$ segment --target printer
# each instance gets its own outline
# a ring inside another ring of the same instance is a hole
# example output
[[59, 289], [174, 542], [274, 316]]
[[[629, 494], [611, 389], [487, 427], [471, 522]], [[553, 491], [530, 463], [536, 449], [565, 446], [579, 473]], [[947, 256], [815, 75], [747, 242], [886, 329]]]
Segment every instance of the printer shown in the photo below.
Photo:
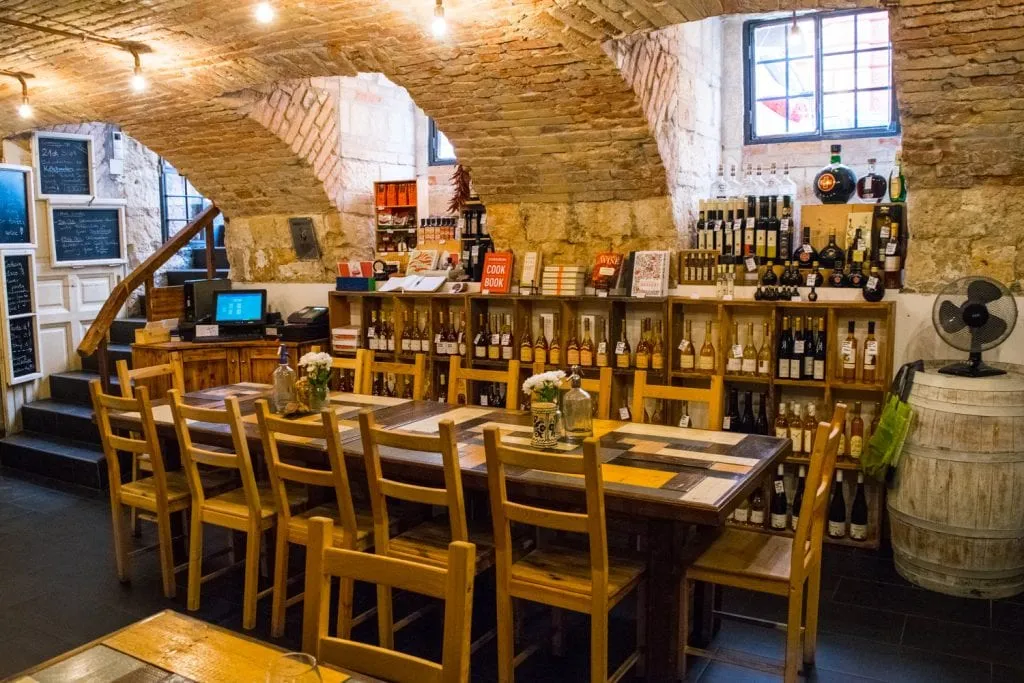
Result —
[[289, 315], [285, 324], [279, 328], [281, 340], [291, 342], [301, 342], [329, 338], [329, 312], [327, 306], [308, 306]]

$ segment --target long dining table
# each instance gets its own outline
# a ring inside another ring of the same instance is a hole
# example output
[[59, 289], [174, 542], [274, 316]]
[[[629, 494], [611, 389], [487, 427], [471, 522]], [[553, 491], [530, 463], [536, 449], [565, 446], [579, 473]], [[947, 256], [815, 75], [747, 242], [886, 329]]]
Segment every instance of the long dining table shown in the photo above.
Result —
[[[792, 450], [789, 439], [608, 420], [594, 420], [594, 436], [599, 439], [606, 507], [610, 523], [623, 518], [642, 528], [648, 569], [647, 642], [647, 680], [676, 681], [680, 673], [680, 605], [683, 570], [723, 528], [729, 515]], [[347, 393], [331, 393], [329, 400], [340, 421], [340, 436], [349, 470], [363, 470], [362, 447], [357, 419], [360, 411], [370, 409], [379, 426], [436, 435], [440, 420], [454, 421], [465, 489], [487, 491], [487, 473], [482, 429], [493, 424], [500, 429], [502, 441], [529, 447], [533, 423], [529, 412]], [[510, 494], [538, 500], [578, 503], [583, 502], [583, 483], [578, 477], [514, 468], [507, 472]], [[255, 413], [255, 401], [269, 396], [269, 385], [241, 383], [189, 393], [184, 399], [189, 404], [217, 409], [230, 396], [239, 400], [252, 457], [261, 458], [262, 448]], [[379, 450], [386, 468], [412, 480], [439, 483], [443, 475], [440, 455], [388, 447]], [[698, 589], [693, 608], [692, 642], [705, 646], [713, 636], [713, 607], [709, 592]], [[327, 464], [323, 440], [291, 438], [281, 457]], [[213, 445], [232, 446], [228, 426], [192, 423], [193, 435]], [[163, 440], [176, 440], [170, 406], [164, 401], [154, 403], [154, 420]], [[140, 422], [137, 412], [111, 415], [114, 428], [138, 429]], [[555, 448], [564, 453], [580, 453], [581, 445], [561, 442]], [[298, 420], [318, 420], [320, 416], [304, 416]]]

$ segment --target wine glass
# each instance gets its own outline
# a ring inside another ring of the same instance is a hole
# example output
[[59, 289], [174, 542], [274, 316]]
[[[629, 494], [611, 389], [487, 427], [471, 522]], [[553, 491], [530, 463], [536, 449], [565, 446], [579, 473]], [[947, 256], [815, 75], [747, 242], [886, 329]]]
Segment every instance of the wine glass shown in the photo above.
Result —
[[322, 679], [315, 658], [308, 654], [291, 652], [283, 654], [273, 661], [268, 668], [266, 676], [266, 683], [320, 683]]

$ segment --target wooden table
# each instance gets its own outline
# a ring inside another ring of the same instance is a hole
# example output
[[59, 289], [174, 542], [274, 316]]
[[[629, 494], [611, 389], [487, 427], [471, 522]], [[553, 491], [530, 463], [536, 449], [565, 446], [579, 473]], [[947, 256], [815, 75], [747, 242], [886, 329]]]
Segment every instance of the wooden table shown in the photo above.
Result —
[[[154, 615], [46, 662], [6, 680], [12, 683], [28, 683], [58, 681], [65, 683], [83, 682], [100, 683], [117, 681], [174, 682], [194, 681], [200, 683], [235, 683], [239, 681], [264, 681], [268, 667], [285, 651], [277, 647], [167, 609]], [[338, 668], [320, 665], [323, 683], [381, 683], [376, 679], [352, 673]]]
[[[792, 450], [788, 439], [601, 420], [595, 420], [594, 430], [600, 441], [608, 513], [645, 523], [648, 542], [648, 623], [648, 680], [667, 681], [677, 679], [679, 656], [679, 606], [682, 570], [724, 526], [726, 518]], [[435, 434], [439, 419], [455, 421], [465, 488], [486, 491], [487, 483], [482, 431], [487, 424], [501, 427], [504, 441], [528, 445], [532, 429], [530, 415], [519, 411], [349, 394], [331, 394], [331, 401], [339, 416], [348, 467], [363, 470], [362, 449], [356, 417], [361, 409], [372, 409], [378, 425]], [[509, 491], [514, 495], [576, 503], [583, 502], [583, 488], [579, 478], [530, 470], [508, 471]], [[229, 394], [239, 397], [253, 454], [262, 453], [253, 407], [256, 400], [269, 392], [267, 385], [244, 383], [188, 394], [188, 403], [217, 408]], [[439, 454], [381, 448], [385, 468], [399, 471], [403, 477], [437, 483], [444, 479]], [[294, 439], [281, 456], [326, 464], [323, 441]], [[701, 594], [694, 605], [695, 641], [704, 644], [711, 638], [711, 603]], [[194, 424], [193, 429], [213, 444], [231, 445], [227, 426]], [[154, 418], [161, 435], [173, 441], [175, 437], [168, 405], [154, 407]], [[115, 427], [138, 428], [138, 414], [111, 416]], [[580, 453], [580, 447], [561, 443], [558, 448], [567, 453]]]

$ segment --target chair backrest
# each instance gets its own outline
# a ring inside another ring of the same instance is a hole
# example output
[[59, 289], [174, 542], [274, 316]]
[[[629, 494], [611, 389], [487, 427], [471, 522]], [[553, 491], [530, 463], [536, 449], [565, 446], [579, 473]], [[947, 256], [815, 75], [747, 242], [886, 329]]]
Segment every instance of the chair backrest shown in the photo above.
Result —
[[369, 393], [369, 389], [363, 390], [366, 383], [365, 375], [369, 361], [372, 357], [372, 352], [366, 349], [357, 349], [355, 357], [334, 357], [332, 360], [332, 370], [350, 370], [354, 372], [353, 393]]
[[[599, 375], [598, 379], [582, 378], [581, 387], [593, 396], [596, 395], [596, 410], [595, 417], [602, 419], [610, 419], [611, 395], [613, 372], [612, 367], [604, 367], [599, 369]], [[545, 365], [541, 363], [533, 363], [533, 374], [539, 374], [545, 372]], [[568, 388], [569, 384], [567, 379], [564, 384], [564, 388]]]
[[[199, 464], [210, 467], [238, 470], [250, 515], [256, 519], [260, 519], [261, 509], [256, 481], [237, 397], [227, 397], [224, 410], [197, 407], [184, 404], [181, 393], [171, 389], [169, 393], [172, 413], [183, 465], [192, 495], [194, 508], [199, 509], [205, 502], [205, 495], [198, 469]], [[232, 442], [232, 450], [204, 447], [201, 435], [197, 445], [190, 422], [229, 426]]]
[[363, 386], [360, 393], [369, 394], [372, 390], [373, 377], [378, 373], [391, 374], [410, 378], [405, 381], [412, 381], [412, 392], [414, 400], [422, 400], [425, 391], [426, 379], [426, 354], [420, 353], [415, 354], [414, 363], [386, 362], [379, 362], [374, 359], [372, 353], [367, 355], [367, 365], [363, 373]]
[[[377, 427], [371, 410], [360, 411], [359, 419], [365, 464], [374, 523], [376, 553], [388, 555], [389, 527], [387, 499], [392, 498], [422, 504], [447, 508], [451, 527], [451, 540], [456, 541], [469, 541], [457, 444], [455, 438], [455, 424], [450, 420], [439, 421], [439, 436], [434, 436], [387, 429]], [[441, 453], [445, 484], [444, 488], [431, 487], [388, 479], [383, 476], [379, 450], [380, 446], [397, 448], [414, 451]]]
[[797, 525], [794, 536], [791, 571], [791, 577], [802, 577], [820, 558], [830, 491], [841, 437], [844, 432], [847, 407], [844, 403], [836, 403], [831, 424], [824, 422], [818, 424]]
[[487, 370], [463, 368], [461, 356], [451, 356], [449, 366], [447, 403], [452, 404], [457, 404], [459, 383], [463, 381], [476, 381], [506, 384], [506, 405], [513, 409], [518, 408], [519, 382], [519, 371], [520, 365], [518, 360], [512, 360], [508, 362], [508, 369], [504, 371], [498, 370]]
[[[323, 409], [317, 421], [301, 421], [289, 420], [276, 416], [271, 412], [267, 401], [260, 399], [255, 405], [265, 459], [279, 517], [278, 528], [286, 531], [291, 514], [287, 492], [288, 483], [333, 489], [344, 534], [345, 547], [354, 548], [357, 535], [357, 523], [348, 475], [339, 434], [339, 424], [337, 414], [329, 407]], [[282, 461], [280, 454], [281, 446], [287, 447], [290, 439], [293, 443], [296, 439], [306, 443], [310, 440], [324, 440], [330, 466], [329, 470], [311, 468]]]
[[[494, 530], [496, 561], [507, 575], [512, 563], [511, 523], [516, 522], [562, 531], [585, 534], [589, 537], [592, 584], [592, 597], [595, 602], [607, 599], [608, 557], [601, 464], [597, 439], [591, 438], [584, 440], [582, 455], [570, 455], [539, 452], [505, 445], [501, 442], [499, 428], [491, 426], [484, 429], [489, 494]], [[586, 509], [584, 513], [576, 513], [508, 501], [505, 466], [510, 466], [583, 477], [586, 496]]]
[[127, 361], [119, 360], [116, 364], [117, 375], [123, 397], [131, 398], [133, 394], [133, 383], [143, 380], [156, 379], [165, 377], [169, 378], [171, 388], [177, 390], [181, 395], [185, 393], [183, 366], [180, 352], [171, 352], [168, 363], [144, 367], [129, 369]]
[[639, 370], [634, 373], [633, 399], [631, 409], [634, 422], [641, 422], [644, 414], [644, 402], [645, 398], [703, 403], [708, 405], [708, 430], [721, 431], [723, 413], [724, 379], [720, 376], [710, 376], [710, 387], [706, 389], [649, 384], [647, 380], [647, 371]]
[[[133, 397], [119, 397], [103, 393], [100, 380], [92, 380], [89, 384], [91, 398], [107, 465], [109, 484], [112, 496], [120, 497], [121, 473], [118, 451], [128, 452], [137, 455], [148, 455], [151, 461], [158, 502], [167, 500], [167, 484], [165, 464], [163, 459], [152, 411], [152, 406], [147, 387], [141, 386], [136, 389]], [[123, 436], [114, 433], [110, 424], [110, 413], [111, 411], [138, 412], [142, 428], [140, 436], [133, 433]]]
[[[376, 678], [403, 683], [463, 683], [468, 680], [475, 557], [475, 545], [458, 541], [449, 544], [447, 569], [425, 566], [412, 562], [378, 555], [331, 547], [333, 525], [330, 519], [315, 517], [309, 522], [304, 601], [303, 650], [323, 662]], [[440, 664], [377, 646], [328, 636], [330, 581], [334, 576], [386, 586], [445, 600], [442, 660]]]

